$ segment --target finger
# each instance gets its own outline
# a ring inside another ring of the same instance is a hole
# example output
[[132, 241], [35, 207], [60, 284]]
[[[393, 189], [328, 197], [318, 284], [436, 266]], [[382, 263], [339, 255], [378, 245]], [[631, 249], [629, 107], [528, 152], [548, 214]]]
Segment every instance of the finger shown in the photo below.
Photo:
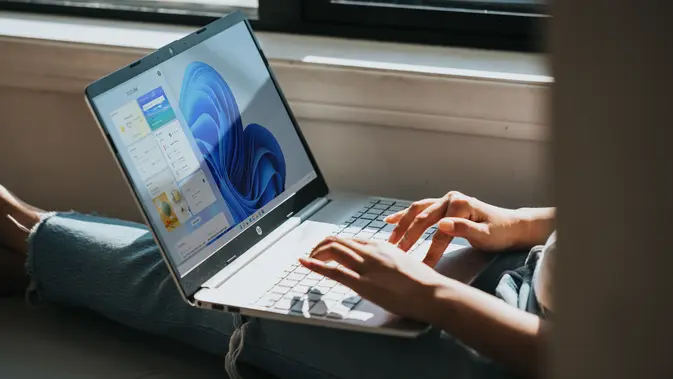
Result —
[[[411, 206], [409, 208], [399, 211], [384, 218], [384, 222], [386, 222], [392, 224], [397, 224], [402, 217], [404, 216]], [[435, 203], [441, 199], [434, 198], [430, 198], [432, 199], [424, 199], [417, 202], [415, 203], [426, 203], [427, 201], [427, 206], [429, 206]]]
[[461, 237], [466, 239], [469, 241], [482, 241], [490, 235], [489, 226], [483, 223], [479, 223], [463, 218], [457, 218], [449, 217], [441, 220], [438, 224], [438, 230], [452, 237]]
[[299, 258], [300, 264], [312, 271], [343, 284], [348, 287], [357, 291], [356, 288], [360, 280], [360, 275], [352, 271], [340, 266], [336, 267], [327, 266], [325, 262], [310, 258]]
[[[315, 246], [312, 250], [310, 255], [315, 251], [325, 245], [333, 242], [337, 242], [342, 244], [347, 245], [357, 246], [357, 249], [361, 249], [360, 245], [371, 245], [372, 241], [356, 237], [352, 238], [345, 238], [334, 236], [328, 236]], [[356, 241], [359, 245], [351, 245], [353, 244], [346, 243], [346, 241]]]
[[409, 250], [414, 244], [423, 234], [427, 229], [436, 223], [446, 215], [448, 206], [448, 199], [445, 201], [439, 201], [428, 207], [416, 216], [400, 241], [398, 247], [405, 252]]
[[413, 203], [409, 208], [405, 210], [403, 216], [397, 221], [397, 227], [393, 231], [388, 241], [393, 244], [397, 244], [404, 234], [410, 225], [418, 214], [438, 201], [440, 199], [425, 199]]
[[453, 226], [448, 226], [448, 220], [457, 220], [460, 224], [464, 221], [470, 221], [466, 218], [470, 217], [470, 208], [469, 200], [460, 194], [450, 193], [449, 196], [450, 202], [446, 214], [450, 217], [441, 219], [439, 222], [445, 221], [445, 229], [439, 228], [433, 237], [430, 247], [423, 262], [430, 266], [434, 267], [439, 261], [453, 239], [454, 235], [446, 230], [453, 230]]
[[333, 242], [337, 240], [337, 237], [335, 236], [327, 236], [312, 248], [311, 252], [312, 252], [325, 245], [329, 243]]
[[402, 209], [404, 210], [399, 211], [384, 218], [384, 222], [392, 224], [397, 224], [397, 223], [407, 211], [407, 209]]
[[310, 256], [313, 259], [325, 262], [334, 261], [358, 273], [362, 272], [364, 265], [364, 258], [345, 245], [337, 241], [336, 241], [324, 245], [313, 252]]
[[431, 267], [435, 267], [443, 255], [450, 243], [454, 238], [440, 230], [438, 230], [434, 235], [432, 239], [431, 245], [423, 261], [427, 265]]

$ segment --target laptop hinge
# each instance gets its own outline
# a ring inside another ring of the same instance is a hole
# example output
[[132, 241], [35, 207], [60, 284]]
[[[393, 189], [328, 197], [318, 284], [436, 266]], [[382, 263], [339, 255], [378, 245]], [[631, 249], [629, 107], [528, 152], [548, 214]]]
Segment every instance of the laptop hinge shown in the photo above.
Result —
[[295, 216], [299, 218], [302, 223], [311, 217], [321, 209], [327, 205], [332, 201], [326, 198], [318, 198], [312, 202], [307, 206], [297, 213]]
[[263, 239], [249, 249], [239, 257], [200, 286], [203, 288], [214, 289], [220, 286], [236, 273], [242, 269], [269, 248], [325, 206], [330, 203], [330, 200], [323, 198], [318, 198], [300, 211], [293, 215], [276, 229]]

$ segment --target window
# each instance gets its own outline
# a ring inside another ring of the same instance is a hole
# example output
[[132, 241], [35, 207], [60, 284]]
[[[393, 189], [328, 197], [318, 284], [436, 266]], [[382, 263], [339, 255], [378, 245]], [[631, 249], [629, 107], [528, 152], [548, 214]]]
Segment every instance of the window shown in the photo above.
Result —
[[11, 10], [34, 11], [49, 13], [59, 13], [85, 15], [96, 17], [117, 18], [147, 21], [161, 21], [165, 22], [177, 20], [187, 24], [200, 24], [222, 16], [235, 10], [242, 10], [251, 18], [257, 18], [258, 0], [0, 0], [0, 7]]
[[0, 9], [60, 13], [129, 20], [164, 22], [191, 25], [203, 25], [233, 10], [242, 10], [247, 14], [256, 30], [285, 32], [402, 42], [513, 50], [539, 51], [544, 44], [542, 31], [547, 18], [547, 7], [550, 0], [95, 0], [0, 0]]
[[383, 39], [387, 35], [404, 42], [437, 43], [449, 45], [515, 50], [540, 50], [543, 24], [546, 17], [546, 5], [544, 0], [307, 0], [305, 4], [307, 17], [317, 23], [339, 25], [343, 28], [349, 27], [351, 34], [368, 33], [377, 38]]

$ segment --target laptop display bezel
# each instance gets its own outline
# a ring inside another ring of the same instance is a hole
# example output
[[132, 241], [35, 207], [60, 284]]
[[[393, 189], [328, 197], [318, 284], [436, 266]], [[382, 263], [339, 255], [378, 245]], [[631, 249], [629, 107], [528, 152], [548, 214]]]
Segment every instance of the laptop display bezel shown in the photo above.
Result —
[[[240, 23], [244, 23], [265, 65], [271, 79], [316, 173], [317, 177], [273, 210], [257, 220], [245, 230], [184, 276], [180, 276], [177, 268], [169, 258], [160, 237], [150, 228], [156, 242], [160, 247], [165, 261], [172, 275], [178, 283], [183, 297], [191, 301], [194, 295], [200, 288], [202, 284], [233, 261], [232, 258], [240, 256], [288, 219], [291, 215], [299, 212], [315, 200], [328, 194], [328, 187], [293, 113], [274, 75], [248, 20], [242, 12], [236, 12], [220, 19], [188, 35], [89, 85], [85, 91], [85, 97], [116, 160], [146, 221], [149, 222], [148, 208], [143, 202], [138, 193], [109, 133], [103, 124], [103, 120], [94, 103], [96, 97], [138, 76], [181, 53]], [[258, 225], [263, 232], [261, 236], [256, 230]]]

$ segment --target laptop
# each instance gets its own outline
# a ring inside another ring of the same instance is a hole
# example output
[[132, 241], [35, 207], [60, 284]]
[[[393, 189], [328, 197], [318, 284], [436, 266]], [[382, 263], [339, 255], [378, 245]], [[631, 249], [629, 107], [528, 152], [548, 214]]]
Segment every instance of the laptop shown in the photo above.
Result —
[[[314, 246], [330, 234], [386, 241], [394, 227], [382, 221], [386, 216], [410, 206], [408, 201], [334, 192], [330, 191], [247, 20], [241, 13], [233, 13], [93, 83], [85, 89], [86, 99], [154, 237], [171, 274], [184, 300], [192, 306], [262, 318], [403, 337], [416, 337], [430, 329], [428, 325], [400, 318], [365, 300], [349, 288], [310, 271], [298, 264], [298, 258], [309, 254]], [[415, 245], [412, 254], [427, 251], [434, 227]]]

